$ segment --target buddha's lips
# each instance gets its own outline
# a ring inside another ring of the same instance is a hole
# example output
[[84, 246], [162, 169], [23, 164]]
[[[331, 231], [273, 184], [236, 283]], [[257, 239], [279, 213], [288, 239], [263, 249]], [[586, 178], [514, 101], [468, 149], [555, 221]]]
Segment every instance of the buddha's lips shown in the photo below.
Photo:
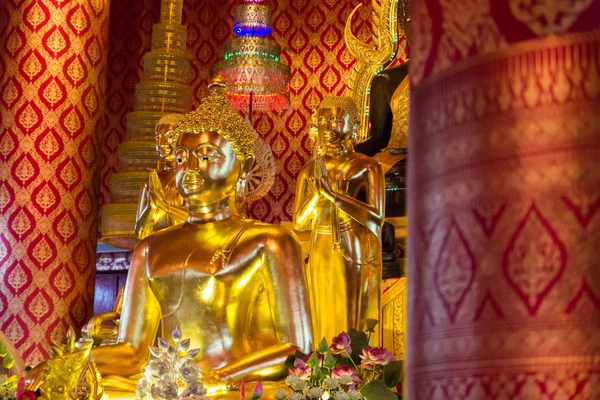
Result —
[[202, 179], [188, 178], [184, 178], [182, 181], [182, 185], [185, 189], [190, 190], [200, 190], [203, 188], [204, 180]]

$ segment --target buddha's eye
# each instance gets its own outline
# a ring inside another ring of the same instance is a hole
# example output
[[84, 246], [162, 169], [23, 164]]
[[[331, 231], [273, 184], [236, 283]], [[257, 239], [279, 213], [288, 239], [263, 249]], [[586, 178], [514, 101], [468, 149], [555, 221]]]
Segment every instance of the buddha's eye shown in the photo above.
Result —
[[211, 162], [216, 160], [221, 157], [219, 155], [211, 154], [202, 154], [202, 152], [195, 152], [195, 156], [197, 157], [199, 161], [207, 162]]
[[178, 164], [182, 164], [187, 161], [188, 155], [188, 150], [182, 147], [178, 147], [175, 151], [175, 159]]

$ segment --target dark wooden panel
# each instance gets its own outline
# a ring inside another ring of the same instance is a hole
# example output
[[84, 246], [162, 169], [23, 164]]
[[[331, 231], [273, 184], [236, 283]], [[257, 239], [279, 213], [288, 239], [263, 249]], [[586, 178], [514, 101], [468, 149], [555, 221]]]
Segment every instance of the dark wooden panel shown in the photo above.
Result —
[[110, 311], [112, 311], [115, 301], [117, 292], [118, 276], [117, 274], [97, 274], [96, 277], [94, 303], [94, 315]]

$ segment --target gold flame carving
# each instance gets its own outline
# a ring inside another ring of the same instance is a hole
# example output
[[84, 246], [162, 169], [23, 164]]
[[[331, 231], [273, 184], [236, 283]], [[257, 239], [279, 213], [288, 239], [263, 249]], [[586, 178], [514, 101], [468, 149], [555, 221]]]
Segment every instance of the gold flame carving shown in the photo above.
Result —
[[352, 31], [351, 22], [355, 12], [363, 5], [360, 4], [351, 12], [346, 22], [344, 33], [344, 39], [349, 51], [357, 60], [351, 74], [347, 94], [353, 98], [360, 110], [361, 124], [357, 133], [359, 142], [365, 140], [368, 134], [369, 96], [371, 83], [375, 75], [385, 68], [395, 57], [398, 47], [398, 24], [397, 20], [398, 8], [398, 0], [372, 0], [372, 44], [365, 43], [356, 37]]

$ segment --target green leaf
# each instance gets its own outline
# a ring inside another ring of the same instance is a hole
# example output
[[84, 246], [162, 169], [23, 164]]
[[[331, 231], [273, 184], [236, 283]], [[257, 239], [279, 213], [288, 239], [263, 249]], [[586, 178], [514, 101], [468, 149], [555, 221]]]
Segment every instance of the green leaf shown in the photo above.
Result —
[[8, 351], [4, 343], [0, 342], [0, 357], [5, 357], [8, 353]]
[[337, 363], [335, 359], [332, 355], [331, 351], [328, 351], [325, 356], [323, 366], [326, 368], [331, 370], [332, 369], [337, 365]]
[[367, 332], [373, 332], [375, 331], [375, 327], [378, 325], [379, 321], [375, 319], [366, 319], [366, 328]]
[[11, 356], [7, 354], [8, 355], [3, 356], [2, 359], [2, 367], [6, 369], [9, 369], [13, 367], [14, 365], [14, 361]]
[[329, 351], [329, 346], [325, 337], [324, 336], [322, 340], [319, 344], [317, 350], [319, 353], [324, 354]]
[[320, 383], [325, 377], [325, 375], [323, 372], [322, 368], [317, 364], [317, 366], [312, 369], [312, 377], [315, 381]]
[[314, 369], [318, 366], [319, 366], [319, 362], [318, 353], [314, 351], [308, 360], [307, 365]]
[[367, 400], [398, 400], [397, 395], [388, 388], [383, 381], [378, 379], [370, 382], [363, 387], [361, 391], [361, 395]]
[[386, 365], [383, 374], [383, 380], [387, 387], [392, 388], [396, 387], [400, 383], [402, 378], [403, 368], [403, 361], [392, 361], [390, 364]]

